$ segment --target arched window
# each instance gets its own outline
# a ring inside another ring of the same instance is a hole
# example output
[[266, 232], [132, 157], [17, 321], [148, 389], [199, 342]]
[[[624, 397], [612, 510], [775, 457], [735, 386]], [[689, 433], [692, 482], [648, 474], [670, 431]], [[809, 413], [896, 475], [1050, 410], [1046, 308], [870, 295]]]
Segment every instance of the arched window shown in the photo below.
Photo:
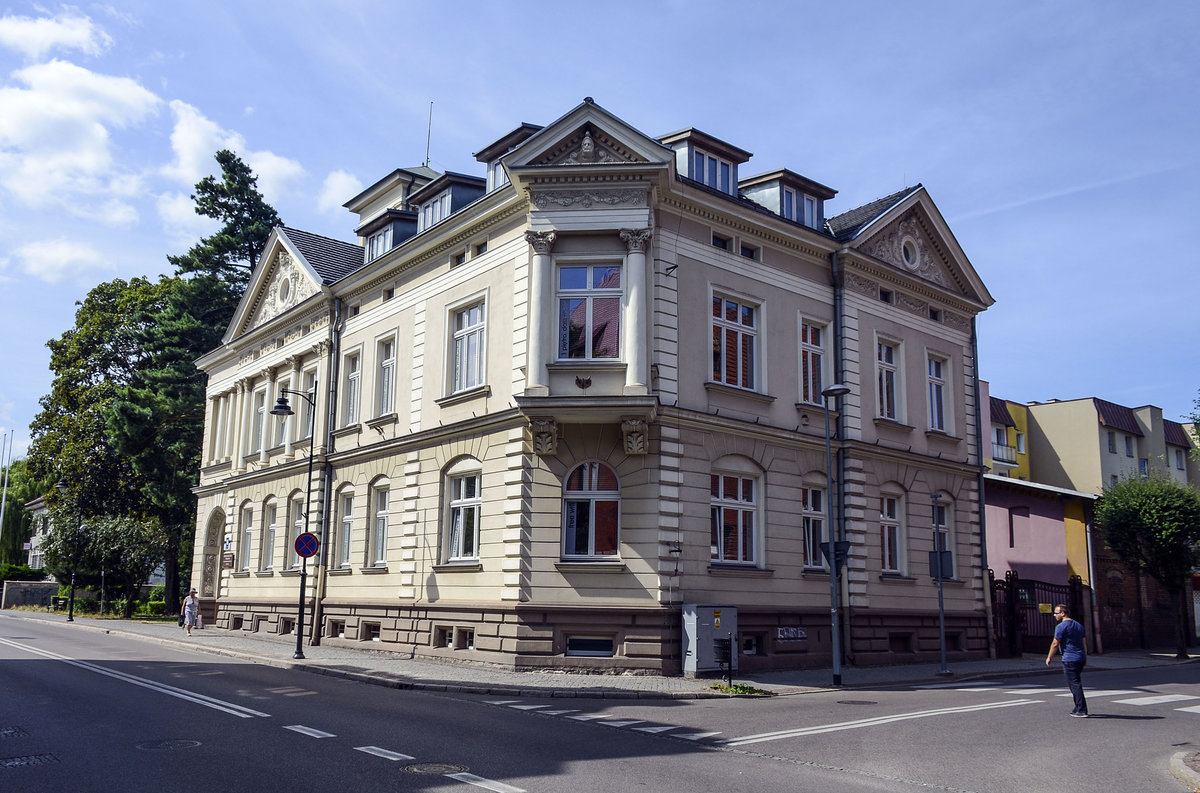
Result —
[[353, 534], [355, 495], [352, 489], [346, 488], [339, 491], [337, 500], [338, 508], [338, 519], [334, 533], [331, 560], [331, 567], [338, 568], [350, 568], [350, 551]]
[[563, 558], [584, 558], [615, 557], [619, 555], [619, 482], [614, 470], [601, 463], [591, 462], [579, 465], [568, 474], [564, 487]]
[[447, 470], [445, 482], [446, 494], [446, 519], [443, 561], [450, 563], [475, 561], [479, 559], [480, 523], [482, 506], [480, 462], [470, 457], [459, 460]]

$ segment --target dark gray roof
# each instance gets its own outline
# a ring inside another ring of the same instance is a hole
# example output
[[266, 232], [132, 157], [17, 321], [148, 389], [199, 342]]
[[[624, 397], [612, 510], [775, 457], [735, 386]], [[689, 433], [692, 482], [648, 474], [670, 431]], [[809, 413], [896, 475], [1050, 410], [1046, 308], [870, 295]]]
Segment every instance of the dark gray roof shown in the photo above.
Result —
[[1097, 398], [1093, 398], [1093, 402], [1098, 414], [1100, 424], [1106, 427], [1120, 430], [1139, 437], [1144, 435], [1139, 425], [1132, 409], [1121, 405]]
[[1168, 444], [1189, 448], [1192, 446], [1187, 432], [1182, 424], [1168, 419], [1163, 419], [1165, 441]]
[[329, 285], [345, 277], [356, 270], [364, 266], [364, 250], [358, 245], [287, 227], [279, 227], [280, 231], [304, 257], [320, 277], [323, 285]]
[[921, 187], [918, 183], [915, 187], [907, 187], [897, 192], [828, 219], [826, 224], [832, 235], [840, 241], [847, 241], [852, 239], [875, 220]]
[[990, 406], [991, 422], [1005, 426], [1016, 427], [1016, 424], [1012, 417], [1005, 400], [992, 396], [990, 399]]

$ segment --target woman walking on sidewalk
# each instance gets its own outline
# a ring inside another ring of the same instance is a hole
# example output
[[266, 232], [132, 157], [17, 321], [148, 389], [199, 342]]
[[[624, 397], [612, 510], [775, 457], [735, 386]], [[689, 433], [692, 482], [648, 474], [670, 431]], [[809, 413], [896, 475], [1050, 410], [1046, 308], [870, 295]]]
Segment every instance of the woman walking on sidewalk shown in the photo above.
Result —
[[190, 637], [193, 628], [196, 624], [198, 619], [198, 603], [197, 590], [193, 588], [190, 591], [181, 608], [181, 614], [183, 618], [187, 633]]
[[1054, 607], [1053, 615], [1058, 623], [1045, 663], [1049, 666], [1056, 650], [1061, 652], [1064, 671], [1070, 691], [1074, 700], [1074, 709], [1070, 715], [1074, 717], [1088, 718], [1088, 709], [1082, 686], [1081, 675], [1086, 664], [1087, 642], [1083, 626], [1069, 616], [1067, 605], [1059, 604]]

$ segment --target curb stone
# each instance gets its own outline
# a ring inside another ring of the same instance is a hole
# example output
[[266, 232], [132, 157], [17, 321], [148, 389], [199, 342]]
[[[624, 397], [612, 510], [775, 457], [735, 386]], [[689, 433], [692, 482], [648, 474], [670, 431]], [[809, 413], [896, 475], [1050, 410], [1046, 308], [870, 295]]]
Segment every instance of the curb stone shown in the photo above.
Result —
[[1200, 752], [1177, 752], [1171, 757], [1170, 766], [1172, 774], [1192, 791], [1200, 791]]

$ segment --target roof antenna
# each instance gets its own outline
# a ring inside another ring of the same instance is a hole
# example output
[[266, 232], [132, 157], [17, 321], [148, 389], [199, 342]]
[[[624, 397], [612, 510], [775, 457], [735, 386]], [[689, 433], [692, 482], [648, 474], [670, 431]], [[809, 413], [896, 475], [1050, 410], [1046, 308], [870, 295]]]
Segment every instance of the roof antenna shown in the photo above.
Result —
[[428, 168], [430, 160], [429, 154], [432, 118], [433, 102], [431, 101], [430, 103], [428, 124], [427, 131], [427, 139], [426, 156], [423, 165]]

